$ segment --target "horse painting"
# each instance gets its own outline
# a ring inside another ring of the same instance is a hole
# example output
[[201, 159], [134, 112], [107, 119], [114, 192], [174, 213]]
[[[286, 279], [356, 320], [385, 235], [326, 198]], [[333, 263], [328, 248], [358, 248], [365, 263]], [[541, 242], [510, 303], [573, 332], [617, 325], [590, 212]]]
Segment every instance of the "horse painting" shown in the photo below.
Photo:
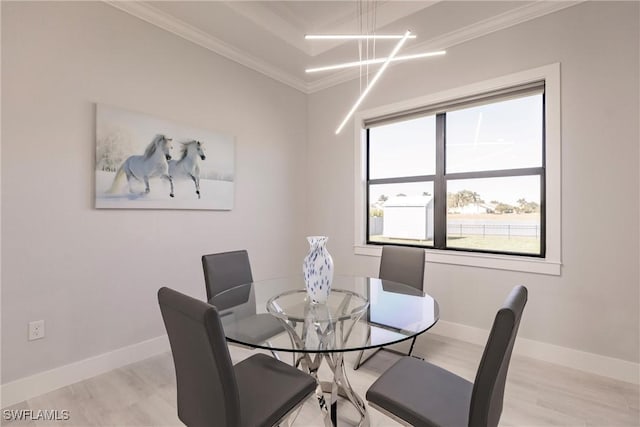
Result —
[[194, 183], [198, 199], [200, 199], [200, 169], [199, 162], [206, 159], [203, 146], [200, 141], [193, 140], [182, 144], [181, 151], [181, 155], [179, 160], [172, 160], [168, 162], [169, 174], [173, 179], [191, 179]]
[[113, 193], [117, 191], [123, 176], [126, 175], [130, 193], [134, 193], [132, 186], [132, 179], [145, 183], [145, 193], [150, 193], [149, 178], [160, 177], [169, 181], [171, 188], [169, 196], [174, 198], [174, 189], [172, 177], [169, 173], [169, 169], [168, 162], [171, 158], [170, 151], [172, 147], [171, 143], [172, 139], [167, 138], [163, 135], [156, 135], [152, 142], [147, 146], [143, 155], [135, 155], [128, 157], [120, 167], [117, 172], [112, 185], [108, 192]]

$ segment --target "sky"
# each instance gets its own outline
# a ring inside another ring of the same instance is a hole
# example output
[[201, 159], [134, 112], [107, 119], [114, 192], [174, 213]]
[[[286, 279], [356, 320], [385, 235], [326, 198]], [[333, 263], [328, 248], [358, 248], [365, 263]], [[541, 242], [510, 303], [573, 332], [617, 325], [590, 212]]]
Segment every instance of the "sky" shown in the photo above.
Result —
[[[524, 97], [448, 112], [446, 127], [446, 173], [537, 167], [542, 166], [542, 94], [537, 94]], [[435, 174], [435, 116], [427, 116], [411, 120], [370, 128], [370, 148], [371, 152], [370, 179]], [[448, 181], [447, 192], [455, 192], [466, 189], [477, 192], [487, 202], [494, 200], [515, 205], [519, 198], [540, 203], [540, 178], [536, 176], [517, 177]], [[400, 193], [408, 195], [421, 195], [425, 190], [433, 195], [432, 183], [372, 185], [370, 199], [375, 202], [382, 193], [388, 196]]]

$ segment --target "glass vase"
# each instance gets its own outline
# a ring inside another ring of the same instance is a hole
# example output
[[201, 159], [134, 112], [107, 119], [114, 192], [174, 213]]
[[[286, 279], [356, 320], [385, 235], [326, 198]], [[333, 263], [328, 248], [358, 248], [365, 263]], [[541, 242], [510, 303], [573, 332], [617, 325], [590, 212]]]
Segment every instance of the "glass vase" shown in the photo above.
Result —
[[306, 290], [312, 303], [317, 304], [325, 304], [331, 290], [331, 286], [333, 278], [333, 260], [326, 248], [326, 243], [329, 237], [323, 236], [307, 236], [310, 247], [309, 254], [304, 258], [303, 267], [303, 271]]

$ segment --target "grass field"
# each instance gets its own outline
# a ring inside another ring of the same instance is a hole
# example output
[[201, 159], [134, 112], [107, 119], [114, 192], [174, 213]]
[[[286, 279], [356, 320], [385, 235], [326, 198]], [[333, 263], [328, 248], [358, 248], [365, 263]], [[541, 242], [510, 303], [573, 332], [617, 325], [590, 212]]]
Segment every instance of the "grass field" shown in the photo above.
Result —
[[[448, 230], [447, 247], [458, 249], [469, 249], [529, 254], [536, 255], [540, 253], [540, 239], [539, 235], [540, 213], [518, 214], [447, 214]], [[371, 241], [382, 243], [428, 246], [433, 246], [433, 240], [405, 239], [377, 236], [370, 236]]]
[[447, 239], [447, 246], [452, 248], [473, 249], [510, 252], [533, 254], [539, 254], [540, 250], [540, 239], [535, 237], [515, 236], [508, 237], [506, 236], [486, 236], [474, 235], [464, 236], [452, 236]]

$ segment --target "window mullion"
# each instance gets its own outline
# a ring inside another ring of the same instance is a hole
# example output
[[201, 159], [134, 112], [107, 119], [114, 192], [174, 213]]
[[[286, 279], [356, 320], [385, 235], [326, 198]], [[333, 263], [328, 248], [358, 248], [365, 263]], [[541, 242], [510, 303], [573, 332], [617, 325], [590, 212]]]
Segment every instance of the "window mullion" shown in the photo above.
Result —
[[365, 150], [366, 160], [365, 180], [366, 184], [365, 204], [366, 208], [364, 213], [365, 217], [365, 229], [366, 243], [370, 243], [370, 211], [369, 213], [370, 205], [370, 142], [370, 129], [366, 128]]
[[447, 206], [445, 171], [445, 145], [446, 115], [443, 113], [436, 115], [436, 173], [434, 183], [434, 247], [438, 249], [444, 249], [446, 246], [446, 228]]
[[424, 175], [420, 176], [415, 176], [395, 178], [384, 178], [372, 179], [368, 180], [370, 185], [383, 184], [403, 183], [426, 182], [434, 181], [436, 175]]
[[541, 198], [540, 201], [540, 248], [539, 255], [544, 258], [546, 255], [546, 208], [547, 210], [546, 201], [546, 172], [543, 168], [543, 171], [540, 175], [540, 194]]
[[489, 178], [512, 177], [534, 175], [539, 175], [543, 172], [543, 167], [530, 167], [528, 168], [510, 169], [464, 172], [460, 172], [447, 174], [447, 180], [454, 180], [469, 179], [480, 178]]

